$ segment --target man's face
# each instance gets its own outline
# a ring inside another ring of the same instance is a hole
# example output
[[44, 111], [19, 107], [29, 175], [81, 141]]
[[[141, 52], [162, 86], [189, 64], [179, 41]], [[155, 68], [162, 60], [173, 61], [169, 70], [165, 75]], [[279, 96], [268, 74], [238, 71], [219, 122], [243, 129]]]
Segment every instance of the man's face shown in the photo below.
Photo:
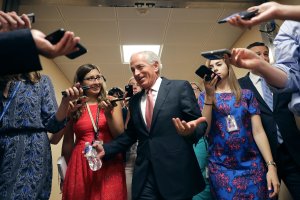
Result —
[[270, 59], [269, 61], [269, 52], [267, 48], [268, 47], [262, 46], [256, 46], [249, 49], [252, 50], [254, 52], [263, 59], [267, 62], [269, 63]]
[[139, 54], [135, 54], [131, 57], [130, 66], [131, 70], [134, 77], [138, 84], [144, 89], [149, 89], [153, 86], [155, 82], [158, 77], [158, 72], [159, 70], [158, 63], [156, 62], [152, 64], [147, 63], [147, 62], [143, 55]]

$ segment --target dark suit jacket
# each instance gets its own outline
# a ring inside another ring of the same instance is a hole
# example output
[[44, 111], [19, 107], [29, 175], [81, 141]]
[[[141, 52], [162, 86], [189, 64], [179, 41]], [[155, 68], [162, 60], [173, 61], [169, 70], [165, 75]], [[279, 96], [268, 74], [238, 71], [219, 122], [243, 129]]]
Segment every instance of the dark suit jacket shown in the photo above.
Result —
[[297, 127], [293, 113], [289, 111], [288, 106], [289, 101], [290, 103], [291, 97], [291, 93], [282, 93], [278, 94], [274, 93], [273, 96], [273, 113], [265, 102], [262, 97], [257, 90], [249, 77], [249, 72], [246, 76], [239, 79], [240, 86], [245, 89], [249, 89], [253, 91], [257, 100], [258, 100], [260, 111], [261, 109], [261, 117], [263, 126], [269, 140], [270, 145], [273, 157], [276, 162], [276, 155], [278, 143], [277, 140], [277, 134], [276, 123], [278, 126], [284, 142], [289, 152], [292, 156], [297, 164], [300, 166], [300, 147], [299, 143], [300, 139], [300, 132]]
[[21, 29], [15, 31], [0, 33], [0, 42], [1, 46], [0, 51], [0, 65], [1, 67], [0, 71], [0, 75], [15, 74], [28, 72], [33, 71], [41, 70], [42, 68], [39, 58], [36, 46], [29, 29]]
[[106, 156], [108, 157], [118, 152], [123, 151], [138, 140], [137, 157], [134, 169], [132, 185], [132, 191], [133, 199], [138, 199], [139, 195], [143, 188], [149, 168], [152, 167], [155, 178], [160, 192], [164, 199], [172, 199], [172, 200], [189, 198], [203, 190], [205, 185], [193, 148], [192, 144], [196, 142], [204, 135], [207, 125], [205, 122], [199, 125], [191, 136], [187, 137], [179, 136], [171, 119], [175, 117], [188, 121], [193, 120], [201, 116], [200, 110], [191, 87], [187, 81], [169, 80], [163, 78], [158, 93], [157, 99], [155, 104], [150, 133], [148, 130], [141, 113], [140, 102], [143, 95], [144, 91], [134, 95], [130, 101], [129, 109], [131, 115], [127, 130], [117, 138], [110, 143], [104, 145]]

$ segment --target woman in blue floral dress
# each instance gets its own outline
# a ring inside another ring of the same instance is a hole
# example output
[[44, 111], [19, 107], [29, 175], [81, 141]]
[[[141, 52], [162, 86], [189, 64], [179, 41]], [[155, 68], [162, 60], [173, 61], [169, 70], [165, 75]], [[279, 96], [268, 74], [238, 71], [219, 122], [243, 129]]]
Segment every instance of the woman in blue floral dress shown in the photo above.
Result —
[[268, 141], [265, 133], [262, 127], [259, 114], [258, 104], [253, 94], [250, 90], [241, 90], [238, 83], [231, 66], [221, 59], [219, 60], [212, 60], [207, 62], [208, 66], [222, 79], [218, 82], [217, 75], [210, 81], [204, 81], [206, 93], [201, 93], [198, 100], [203, 116], [207, 117], [208, 127], [207, 131], [209, 142], [209, 176], [212, 193], [216, 199], [225, 200], [255, 200], [265, 200], [271, 197], [277, 196], [279, 191], [279, 183], [276, 171], [276, 165], [273, 161]]
[[70, 100], [76, 99], [81, 92], [76, 89], [70, 87], [67, 91], [67, 97], [63, 98], [60, 106], [58, 110], [52, 84], [50, 80], [47, 76], [42, 76], [36, 72], [20, 76], [6, 77], [1, 77], [0, 84], [1, 99], [0, 108], [0, 199], [11, 200], [22, 200], [49, 199], [51, 190], [52, 176], [52, 161], [51, 150], [48, 137], [47, 132], [55, 133], [64, 127], [66, 120], [65, 120]]

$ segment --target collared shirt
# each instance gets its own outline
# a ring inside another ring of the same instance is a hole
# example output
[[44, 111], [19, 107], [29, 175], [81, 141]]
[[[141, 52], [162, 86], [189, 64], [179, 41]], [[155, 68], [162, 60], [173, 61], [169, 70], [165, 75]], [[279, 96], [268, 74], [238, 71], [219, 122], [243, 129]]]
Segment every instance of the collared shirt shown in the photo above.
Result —
[[[251, 72], [250, 71], [249, 77], [253, 84], [255, 86], [259, 93], [262, 97], [264, 100], [265, 98], [263, 92], [261, 80], [263, 78], [259, 76], [254, 74]], [[283, 140], [280, 132], [279, 129], [278, 125], [276, 123], [277, 133], [277, 139], [279, 144], [283, 143]]]
[[288, 79], [285, 88], [281, 89], [276, 88], [272, 87], [272, 90], [280, 92], [290, 91], [294, 92], [300, 89], [300, 31], [300, 22], [292, 21], [287, 20], [282, 24], [278, 33], [274, 41], [275, 49], [275, 59], [276, 61], [275, 66], [280, 69], [287, 73]]
[[[155, 103], [157, 98], [158, 93], [162, 80], [161, 76], [160, 78], [159, 76], [155, 83], [151, 88], [152, 89], [153, 101], [155, 107]], [[145, 113], [146, 107], [146, 94], [147, 96], [146, 91], [147, 93], [146, 89], [145, 92], [141, 99], [141, 105], [140, 103], [142, 113], [145, 123], [146, 123]]]
[[261, 77], [252, 73], [253, 72], [250, 72], [249, 77], [253, 84], [256, 88], [259, 93], [263, 98], [264, 99], [263, 91], [262, 89], [262, 85], [260, 79], [261, 81]]

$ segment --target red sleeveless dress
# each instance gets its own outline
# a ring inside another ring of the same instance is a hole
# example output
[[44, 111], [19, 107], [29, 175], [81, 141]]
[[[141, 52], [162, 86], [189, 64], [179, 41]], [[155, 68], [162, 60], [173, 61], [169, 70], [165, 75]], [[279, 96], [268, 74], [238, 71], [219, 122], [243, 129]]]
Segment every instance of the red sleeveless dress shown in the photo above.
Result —
[[[127, 200], [126, 182], [125, 177], [124, 162], [122, 154], [119, 154], [110, 160], [104, 161], [101, 169], [95, 172], [90, 169], [87, 161], [82, 152], [84, 150], [85, 142], [92, 142], [94, 137], [94, 131], [92, 123], [86, 108], [78, 121], [74, 123], [73, 128], [76, 138], [75, 146], [74, 146], [71, 157], [69, 161], [63, 188], [63, 200]], [[113, 139], [108, 127], [103, 109], [100, 112], [100, 118], [98, 122], [100, 129], [99, 137], [106, 143]], [[93, 105], [90, 105], [91, 112], [94, 118], [96, 118], [97, 108], [97, 104]]]

